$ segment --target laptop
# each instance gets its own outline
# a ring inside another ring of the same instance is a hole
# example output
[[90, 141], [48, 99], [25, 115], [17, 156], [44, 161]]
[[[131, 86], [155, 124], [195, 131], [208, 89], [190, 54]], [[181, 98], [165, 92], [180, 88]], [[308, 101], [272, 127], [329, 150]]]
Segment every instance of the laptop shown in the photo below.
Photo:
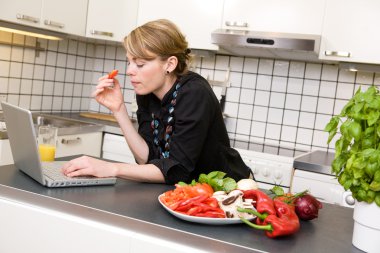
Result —
[[93, 185], [112, 185], [116, 183], [116, 178], [114, 177], [103, 178], [91, 177], [66, 177], [61, 171], [62, 166], [66, 161], [41, 162], [37, 143], [35, 127], [33, 123], [32, 114], [30, 111], [5, 102], [1, 102], [8, 135], [15, 166], [20, 170], [41, 184], [48, 187], [86, 186]]

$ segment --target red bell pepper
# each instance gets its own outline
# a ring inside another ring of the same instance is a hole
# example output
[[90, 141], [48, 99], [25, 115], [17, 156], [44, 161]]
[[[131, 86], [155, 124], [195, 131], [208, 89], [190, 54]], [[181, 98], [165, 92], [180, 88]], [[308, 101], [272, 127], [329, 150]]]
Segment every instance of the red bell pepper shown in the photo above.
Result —
[[260, 215], [254, 214], [260, 219], [256, 221], [260, 225], [267, 215], [271, 215], [276, 214], [276, 211], [273, 204], [273, 200], [266, 194], [263, 192], [259, 190], [247, 190], [242, 192], [244, 193], [243, 197], [245, 199], [252, 199], [257, 203], [254, 203], [254, 206], [258, 213], [262, 214]]
[[240, 219], [245, 223], [251, 227], [261, 230], [265, 230], [268, 237], [272, 238], [282, 236], [290, 235], [295, 233], [299, 230], [300, 226], [299, 219], [294, 210], [293, 206], [286, 203], [280, 200], [275, 199], [272, 203], [276, 213], [274, 214], [260, 213], [257, 211], [250, 209], [246, 209], [240, 208], [236, 209], [241, 212], [245, 212], [257, 215], [256, 224], [253, 223], [241, 217]]
[[217, 218], [226, 218], [225, 215], [224, 211], [220, 209], [221, 210], [209, 211], [201, 212], [194, 215], [195, 216], [200, 217]]
[[174, 211], [182, 213], [187, 215], [203, 217], [221, 218], [225, 218], [225, 213], [219, 206], [218, 202], [215, 198], [211, 197], [213, 193], [213, 189], [207, 184], [203, 183], [198, 183], [195, 185], [185, 185], [187, 186], [176, 185], [176, 189], [165, 192], [164, 194], [160, 196], [160, 200], [167, 206]]
[[172, 210], [184, 212], [185, 211], [189, 210], [195, 203], [199, 203], [207, 199], [209, 197], [205, 195], [200, 195], [195, 197], [181, 201], [178, 206], [174, 209]]
[[118, 70], [112, 70], [108, 75], [108, 79], [112, 79], [118, 74]]
[[178, 205], [174, 210], [175, 211], [183, 213], [188, 215], [195, 216], [206, 217], [210, 217], [225, 218], [225, 214], [223, 210], [217, 206], [214, 205], [215, 202], [210, 199], [215, 199], [211, 197], [207, 197], [206, 195], [201, 195], [196, 197], [186, 200]]

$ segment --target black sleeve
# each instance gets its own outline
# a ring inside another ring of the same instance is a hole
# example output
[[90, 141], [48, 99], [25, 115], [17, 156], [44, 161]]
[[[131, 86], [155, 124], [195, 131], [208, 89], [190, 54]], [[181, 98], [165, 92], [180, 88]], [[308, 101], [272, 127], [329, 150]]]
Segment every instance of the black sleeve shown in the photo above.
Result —
[[165, 159], [155, 159], [148, 162], [159, 167], [163, 174], [167, 184], [173, 184], [182, 181], [188, 182], [191, 172], [194, 170], [205, 142], [213, 116], [216, 110], [209, 90], [202, 85], [196, 86], [185, 85], [181, 89], [177, 98], [177, 102], [174, 113], [175, 121], [174, 129], [170, 143], [170, 157]]

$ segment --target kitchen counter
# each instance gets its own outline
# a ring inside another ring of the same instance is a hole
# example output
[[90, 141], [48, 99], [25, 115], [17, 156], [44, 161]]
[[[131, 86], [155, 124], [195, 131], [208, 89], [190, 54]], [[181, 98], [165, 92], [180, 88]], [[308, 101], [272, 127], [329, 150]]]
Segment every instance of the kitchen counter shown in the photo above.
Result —
[[329, 175], [333, 175], [331, 169], [331, 165], [335, 157], [335, 153], [318, 150], [314, 150], [316, 151], [309, 152], [295, 157], [294, 164], [294, 168], [296, 169], [323, 174]]
[[[95, 129], [97, 131], [101, 131], [114, 134], [122, 135], [122, 132], [117, 122], [115, 122], [85, 117], [81, 116], [79, 112], [75, 113], [42, 113], [40, 114], [51, 115], [57, 117], [76, 120], [84, 122], [91, 123], [98, 125], [99, 127]], [[0, 139], [8, 139], [7, 132], [6, 130], [0, 128]], [[138, 126], [137, 121], [134, 119], [132, 119], [132, 123], [137, 130]], [[3, 116], [1, 112], [0, 115], [0, 121], [3, 121]]]
[[243, 224], [221, 226], [215, 225], [204, 225], [183, 221], [171, 215], [159, 204], [157, 197], [162, 193], [174, 187], [172, 186], [156, 184], [139, 183], [127, 180], [118, 179], [115, 186], [102, 186], [59, 188], [53, 189], [42, 186], [11, 165], [0, 167], [0, 198], [10, 199], [20, 203], [24, 203], [92, 220], [121, 229], [128, 229], [138, 233], [168, 241], [172, 241], [182, 245], [209, 252], [308, 252], [313, 253], [324, 252], [361, 252], [352, 245], [353, 219], [353, 210], [349, 208], [327, 204], [321, 209], [319, 218], [312, 221], [301, 221], [301, 229], [297, 234], [287, 237], [275, 239], [267, 238], [262, 231], [257, 231]]
[[89, 118], [80, 116], [80, 113], [49, 113], [50, 115], [77, 120], [95, 124], [102, 125], [103, 127], [103, 132], [108, 132], [110, 133], [122, 135], [121, 129], [120, 128], [117, 122], [114, 122], [97, 119]]
[[[86, 122], [98, 124], [103, 126], [103, 132], [104, 132], [121, 135], [123, 134], [120, 128], [118, 123], [110, 121], [97, 119], [84, 117], [79, 114], [81, 113], [51, 113], [51, 115], [67, 118]], [[137, 130], [138, 126], [137, 121], [134, 119], [132, 119], [132, 123]]]

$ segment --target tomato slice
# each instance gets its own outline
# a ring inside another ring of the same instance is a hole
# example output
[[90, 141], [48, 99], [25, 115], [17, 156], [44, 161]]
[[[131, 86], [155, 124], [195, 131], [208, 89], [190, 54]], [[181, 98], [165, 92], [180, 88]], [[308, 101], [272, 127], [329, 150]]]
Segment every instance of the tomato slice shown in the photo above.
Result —
[[118, 70], [113, 70], [108, 74], [108, 78], [111, 79], [112, 79], [118, 74]]

